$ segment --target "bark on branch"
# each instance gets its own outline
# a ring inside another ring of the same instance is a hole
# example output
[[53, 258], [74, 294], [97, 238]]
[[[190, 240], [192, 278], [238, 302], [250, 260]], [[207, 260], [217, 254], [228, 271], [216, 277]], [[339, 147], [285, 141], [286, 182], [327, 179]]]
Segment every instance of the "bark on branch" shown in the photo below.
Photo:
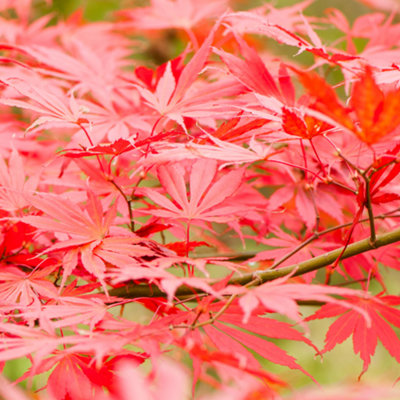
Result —
[[[373, 244], [369, 237], [363, 240], [348, 245], [344, 251], [342, 247], [305, 261], [275, 270], [258, 271], [233, 278], [229, 282], [229, 284], [238, 285], [246, 285], [255, 280], [254, 286], [291, 274], [295, 270], [294, 276], [298, 276], [327, 266], [335, 262], [342, 252], [341, 260], [381, 247], [400, 241], [400, 229], [377, 236]], [[156, 297], [166, 297], [166, 294], [155, 285], [127, 284], [126, 286], [110, 290], [108, 295], [123, 298]], [[196, 293], [205, 293], [187, 286], [183, 285], [176, 290], [176, 298], [191, 296]]]

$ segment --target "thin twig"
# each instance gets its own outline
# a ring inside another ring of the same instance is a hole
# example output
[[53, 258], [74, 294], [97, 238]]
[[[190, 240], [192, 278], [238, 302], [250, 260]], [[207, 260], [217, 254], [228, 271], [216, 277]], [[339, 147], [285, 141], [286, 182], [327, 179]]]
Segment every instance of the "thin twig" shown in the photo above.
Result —
[[327, 183], [330, 184], [332, 184], [337, 186], [343, 189], [351, 192], [352, 194], [357, 195], [357, 190], [351, 188], [341, 183], [334, 180], [331, 181]]
[[325, 167], [322, 162], [314, 145], [312, 141], [312, 138], [310, 138], [309, 141], [315, 155], [319, 163], [324, 176], [328, 176], [327, 175]]
[[171, 325], [170, 329], [188, 329], [193, 330], [207, 325], [212, 324], [225, 312], [236, 298], [238, 295], [236, 294], [232, 294], [221, 309], [216, 313], [211, 316], [208, 320], [201, 322], [197, 323], [198, 318], [200, 317], [201, 313], [197, 314], [195, 319], [190, 325], [186, 324], [175, 325]]
[[[94, 146], [94, 144], [87, 130], [82, 124], [83, 123], [78, 123], [78, 125], [83, 131], [89, 142], [92, 147]], [[106, 176], [106, 172], [105, 171], [102, 163], [98, 154], [96, 154], [96, 158], [99, 164], [99, 166], [104, 176]]]
[[[203, 311], [199, 312], [196, 316], [193, 322], [189, 325], [184, 324], [178, 325], [172, 325], [171, 328], [186, 328], [191, 330], [214, 323], [229, 307], [238, 296], [238, 294], [232, 294], [218, 312], [212, 315], [208, 320], [198, 323], [197, 322], [203, 312]], [[260, 279], [257, 277], [251, 281], [243, 286], [246, 287], [251, 286], [256, 283]]]
[[341, 151], [336, 145], [328, 136], [324, 135], [324, 137], [330, 145], [334, 148], [336, 152], [338, 157], [342, 159], [345, 163], [360, 175], [361, 175], [365, 172], [359, 168], [346, 157], [343, 155]]
[[114, 186], [122, 196], [127, 205], [129, 217], [129, 226], [131, 231], [134, 232], [134, 224], [133, 215], [132, 211], [131, 202], [123, 191], [121, 187], [113, 180], [115, 179], [110, 179], [112, 180], [109, 180], [111, 184], [115, 185]]
[[[354, 221], [349, 223], [338, 225], [319, 232], [316, 232], [306, 240], [290, 252], [280, 259], [273, 264], [270, 269], [273, 269], [277, 267], [313, 241], [324, 235], [334, 231], [340, 229], [354, 225]], [[386, 213], [376, 216], [375, 215], [375, 219], [384, 219], [390, 216], [392, 218], [396, 217], [400, 217], [395, 215], [390, 215], [400, 210], [400, 208], [396, 208], [396, 209]], [[369, 221], [369, 217], [360, 220], [356, 223], [358, 223]]]

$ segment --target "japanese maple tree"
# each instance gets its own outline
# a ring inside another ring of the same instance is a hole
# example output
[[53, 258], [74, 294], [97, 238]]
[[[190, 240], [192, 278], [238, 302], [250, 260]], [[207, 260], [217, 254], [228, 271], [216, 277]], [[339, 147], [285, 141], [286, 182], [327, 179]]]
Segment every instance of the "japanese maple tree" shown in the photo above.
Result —
[[[371, 386], [363, 381], [378, 346], [386, 349], [396, 365], [400, 362], [400, 296], [388, 278], [400, 274], [400, 27], [395, 0], [352, 2], [362, 11], [351, 21], [341, 10], [329, 7], [321, 17], [312, 15], [313, 0], [307, 0], [283, 7], [265, 2], [256, 8], [244, 0], [152, 0], [137, 7], [130, 3], [103, 22], [86, 22], [80, 10], [65, 19], [52, 11], [51, 1], [5, 0], [0, 1], [0, 314], [0, 399], [83, 400], [285, 399], [386, 400], [400, 398], [400, 390], [387, 381]], [[362, 366], [348, 386], [321, 387], [316, 377], [286, 347], [292, 342], [321, 368], [324, 355], [349, 338]], [[310, 328], [326, 317], [330, 321], [322, 347]], [[289, 368], [306, 378], [308, 385], [303, 389], [290, 379]], [[10, 380], [10, 368], [23, 358], [27, 367]], [[334, 41], [322, 32], [335, 31]]]

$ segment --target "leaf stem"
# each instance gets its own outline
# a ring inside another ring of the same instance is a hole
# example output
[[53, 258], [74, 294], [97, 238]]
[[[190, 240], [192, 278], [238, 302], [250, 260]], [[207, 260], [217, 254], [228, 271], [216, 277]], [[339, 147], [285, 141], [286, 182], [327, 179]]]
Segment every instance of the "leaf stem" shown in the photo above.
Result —
[[169, 328], [173, 329], [177, 329], [180, 328], [193, 330], [207, 325], [212, 324], [227, 310], [232, 303], [237, 297], [238, 295], [233, 293], [219, 311], [214, 314], [207, 320], [201, 322], [197, 322], [199, 317], [200, 317], [201, 313], [197, 314], [197, 315], [194, 321], [189, 325], [187, 324], [173, 325]]
[[310, 138], [309, 141], [315, 155], [319, 163], [324, 176], [327, 176], [326, 170], [324, 165], [323, 164], [321, 160], [313, 143], [312, 138]]
[[[94, 144], [87, 130], [83, 125], [82, 123], [78, 123], [78, 125], [83, 131], [89, 142], [92, 147], [94, 146]], [[104, 176], [106, 176], [106, 172], [105, 171], [102, 163], [98, 154], [96, 154], [96, 158], [99, 164], [101, 170]]]

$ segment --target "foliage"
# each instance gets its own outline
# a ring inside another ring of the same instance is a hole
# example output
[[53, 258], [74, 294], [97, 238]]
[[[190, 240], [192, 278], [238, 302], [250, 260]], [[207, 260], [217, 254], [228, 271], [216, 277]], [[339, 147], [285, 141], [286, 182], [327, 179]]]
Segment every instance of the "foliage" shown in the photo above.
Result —
[[[166, 399], [320, 399], [395, 399], [400, 395], [397, 389], [380, 385], [372, 387], [359, 383], [343, 388], [315, 388], [312, 375], [282, 347], [286, 340], [319, 357], [350, 337], [363, 365], [359, 380], [369, 367], [379, 340], [396, 362], [400, 362], [400, 344], [396, 329], [400, 327], [400, 296], [387, 290], [384, 268], [399, 270], [400, 214], [400, 70], [399, 25], [394, 14], [384, 14], [395, 6], [395, 1], [361, 1], [374, 9], [350, 22], [339, 9], [327, 9], [323, 18], [308, 15], [312, 0], [277, 9], [268, 3], [245, 10], [240, 0], [152, 0], [149, 4], [117, 11], [110, 22], [86, 22], [79, 10], [63, 21], [52, 14], [36, 17], [37, 7], [31, 0], [0, 1], [0, 80], [1, 84], [0, 209], [2, 221], [0, 236], [0, 368], [23, 357], [30, 365], [17, 382], [25, 382], [25, 392], [0, 376], [0, 398], [9, 399], [89, 400]], [[271, 364], [297, 370], [309, 377], [311, 389], [290, 388], [285, 375], [270, 371]], [[309, 333], [309, 320], [331, 318], [323, 349], [318, 349]], [[292, 50], [300, 57], [275, 57], [263, 44]], [[334, 28], [338, 39], [324, 44], [319, 32]], [[170, 41], [181, 42], [183, 52], [174, 58]], [[314, 61], [308, 66], [300, 64], [302, 53]], [[310, 304], [314, 310], [308, 317], [301, 307]]]

